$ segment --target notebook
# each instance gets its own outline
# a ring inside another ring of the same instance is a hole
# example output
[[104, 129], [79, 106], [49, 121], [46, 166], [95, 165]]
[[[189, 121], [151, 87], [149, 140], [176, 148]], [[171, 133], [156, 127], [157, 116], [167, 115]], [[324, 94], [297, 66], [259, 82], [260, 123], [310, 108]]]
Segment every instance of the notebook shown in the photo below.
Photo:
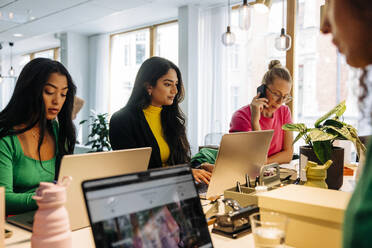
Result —
[[[85, 180], [97, 178], [124, 174], [147, 170], [152, 148], [146, 147], [148, 148], [129, 149], [106, 152], [101, 152], [73, 155], [68, 155], [64, 156], [61, 162], [60, 170], [58, 178], [61, 179], [65, 176], [72, 176], [72, 181], [67, 190], [67, 201], [65, 205], [68, 211], [70, 222], [70, 226], [72, 231], [89, 226], [89, 220], [85, 209], [82, 191], [81, 190], [81, 183]], [[32, 231], [34, 210], [33, 211], [7, 218], [7, 222]]]
[[87, 209], [96, 247], [213, 247], [210, 235], [191, 171], [190, 166], [177, 166], [100, 179], [84, 181], [82, 186]]

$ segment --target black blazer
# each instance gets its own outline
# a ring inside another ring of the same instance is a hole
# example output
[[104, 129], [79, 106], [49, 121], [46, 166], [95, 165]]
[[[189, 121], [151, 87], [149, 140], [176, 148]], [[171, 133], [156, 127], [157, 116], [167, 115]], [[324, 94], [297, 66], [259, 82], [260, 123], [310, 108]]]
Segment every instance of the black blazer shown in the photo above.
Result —
[[110, 142], [113, 149], [114, 150], [135, 148], [148, 147], [152, 147], [152, 151], [149, 163], [148, 169], [157, 168], [162, 167], [162, 163], [160, 154], [160, 150], [157, 142], [145, 118], [143, 111], [137, 108], [127, 106], [114, 113], [110, 120], [109, 127], [109, 132]]

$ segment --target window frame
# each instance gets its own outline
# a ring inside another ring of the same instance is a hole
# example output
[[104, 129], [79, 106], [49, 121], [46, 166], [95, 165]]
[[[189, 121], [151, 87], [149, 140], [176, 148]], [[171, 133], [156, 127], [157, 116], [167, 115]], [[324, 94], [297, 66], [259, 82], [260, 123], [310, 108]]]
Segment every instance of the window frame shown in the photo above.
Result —
[[178, 23], [178, 19], [173, 19], [175, 20], [172, 20], [155, 24], [138, 28], [128, 30], [121, 32], [114, 33], [110, 34], [109, 41], [109, 86], [108, 107], [108, 111], [109, 115], [113, 114], [114, 113], [110, 113], [111, 105], [110, 98], [111, 100], [111, 92], [112, 82], [111, 73], [112, 67], [111, 63], [112, 59], [112, 50], [113, 40], [115, 36], [126, 34], [134, 32], [148, 29], [150, 38], [149, 39], [150, 44], [149, 45], [150, 49], [149, 56], [151, 57], [155, 56], [156, 47], [157, 43], [156, 31], [159, 26], [161, 26], [173, 23]]
[[57, 60], [59, 56], [58, 56], [60, 48], [61, 47], [53, 47], [55, 48], [51, 48], [35, 51], [24, 55], [28, 56], [26, 55], [28, 55], [30, 59], [30, 61], [34, 59], [35, 58], [35, 54], [48, 51], [53, 50], [53, 60]]

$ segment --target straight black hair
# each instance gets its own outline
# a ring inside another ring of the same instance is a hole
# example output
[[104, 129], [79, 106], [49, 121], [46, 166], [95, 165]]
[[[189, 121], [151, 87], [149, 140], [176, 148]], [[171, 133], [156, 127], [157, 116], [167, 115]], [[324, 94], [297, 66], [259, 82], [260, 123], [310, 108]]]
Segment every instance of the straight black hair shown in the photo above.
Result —
[[[45, 135], [46, 129], [52, 133], [52, 122], [46, 119], [46, 115], [45, 104], [43, 98], [43, 93], [44, 87], [52, 73], [57, 73], [65, 76], [68, 83], [68, 89], [65, 101], [57, 117], [59, 126], [59, 131], [56, 146], [58, 150], [55, 176], [58, 176], [60, 161], [63, 155], [73, 153], [74, 148], [76, 141], [75, 127], [72, 121], [72, 113], [74, 97], [76, 93], [76, 87], [68, 71], [61, 63], [45, 58], [36, 58], [27, 63], [22, 70], [17, 80], [13, 94], [8, 104], [0, 113], [0, 138], [10, 135], [15, 135], [23, 133], [38, 124], [40, 129], [40, 133], [38, 145], [39, 158], [41, 162], [40, 148]], [[15, 130], [14, 127], [25, 124], [24, 128]]]
[[167, 106], [163, 106], [161, 113], [161, 122], [165, 138], [170, 148], [170, 155], [167, 163], [170, 165], [185, 163], [189, 162], [191, 154], [190, 147], [186, 134], [185, 122], [186, 120], [184, 115], [179, 106], [179, 103], [184, 99], [184, 91], [181, 73], [178, 67], [173, 63], [165, 58], [157, 57], [151, 57], [142, 64], [137, 74], [132, 93], [128, 101], [127, 106], [141, 111], [150, 105], [151, 101], [151, 97], [148, 93], [147, 88], [148, 84], [156, 88], [157, 80], [166, 74], [171, 69], [175, 70], [178, 78], [177, 88], [178, 92], [173, 101], [172, 105]]

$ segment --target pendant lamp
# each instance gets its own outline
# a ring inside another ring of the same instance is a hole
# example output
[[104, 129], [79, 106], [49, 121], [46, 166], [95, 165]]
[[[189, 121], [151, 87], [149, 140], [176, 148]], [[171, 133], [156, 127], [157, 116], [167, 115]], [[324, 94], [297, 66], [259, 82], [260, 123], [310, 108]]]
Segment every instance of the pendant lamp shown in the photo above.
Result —
[[270, 9], [272, 4], [272, 0], [256, 0], [253, 4], [254, 9], [259, 13], [263, 14], [268, 13]]
[[242, 5], [239, 8], [239, 27], [243, 30], [248, 30], [251, 24], [251, 9], [247, 2], [247, 0], [244, 0]]
[[12, 65], [12, 48], [14, 45], [14, 43], [13, 42], [9, 42], [10, 50], [10, 64], [11, 66], [8, 73], [9, 76], [14, 77], [15, 73], [15, 71]]
[[286, 18], [285, 11], [285, 0], [283, 0], [283, 14], [282, 12], [283, 17], [282, 22], [282, 26], [281, 31], [279, 36], [275, 38], [275, 48], [280, 51], [286, 51], [290, 49], [291, 47], [291, 38], [288, 34], [287, 36], [284, 26], [285, 26], [285, 16]]
[[235, 42], [235, 37], [234, 33], [231, 32], [230, 19], [230, 0], [228, 0], [228, 24], [227, 29], [225, 33], [223, 33], [222, 38], [222, 43], [226, 46], [232, 46]]

